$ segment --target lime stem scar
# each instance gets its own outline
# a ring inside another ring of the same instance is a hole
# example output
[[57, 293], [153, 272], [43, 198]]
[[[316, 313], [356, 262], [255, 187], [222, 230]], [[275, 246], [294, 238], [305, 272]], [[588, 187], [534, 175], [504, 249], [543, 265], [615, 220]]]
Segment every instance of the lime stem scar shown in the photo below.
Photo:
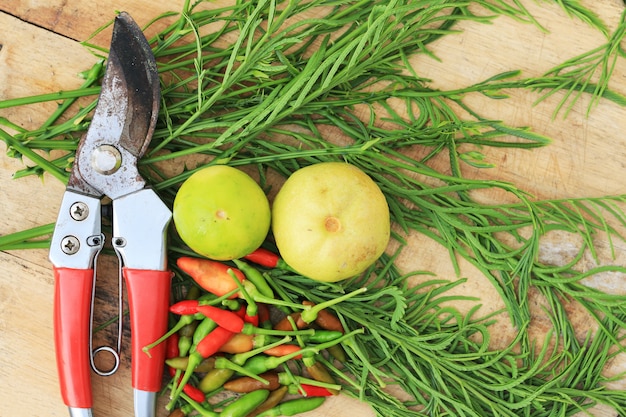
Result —
[[325, 220], [324, 224], [325, 228], [328, 232], [337, 232], [341, 230], [341, 224], [340, 220], [335, 217], [332, 216], [328, 216]]

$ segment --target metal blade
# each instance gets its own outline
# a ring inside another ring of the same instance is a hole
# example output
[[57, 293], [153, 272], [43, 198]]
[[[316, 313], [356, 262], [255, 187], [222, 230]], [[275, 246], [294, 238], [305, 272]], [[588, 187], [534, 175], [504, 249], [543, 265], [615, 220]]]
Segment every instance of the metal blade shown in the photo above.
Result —
[[75, 166], [67, 187], [92, 194], [92, 188], [113, 199], [141, 189], [146, 185], [137, 168], [137, 162], [145, 152], [152, 137], [158, 117], [160, 94], [159, 79], [155, 59], [148, 43], [141, 30], [127, 13], [121, 13], [115, 20], [108, 62], [97, 107], [87, 134], [83, 137], [77, 150]]

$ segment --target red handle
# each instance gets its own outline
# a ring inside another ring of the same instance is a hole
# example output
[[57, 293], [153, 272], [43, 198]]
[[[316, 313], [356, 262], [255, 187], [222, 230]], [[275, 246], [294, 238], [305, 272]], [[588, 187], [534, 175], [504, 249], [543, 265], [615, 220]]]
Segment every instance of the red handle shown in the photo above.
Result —
[[173, 275], [170, 271], [142, 270], [124, 268], [123, 273], [127, 288], [130, 313], [132, 369], [132, 386], [136, 389], [151, 392], [158, 392], [161, 388], [166, 350], [163, 342], [147, 352], [143, 352], [142, 348], [160, 338], [167, 330], [168, 309], [169, 305], [171, 279]]
[[94, 272], [92, 268], [87, 270], [64, 268], [54, 268], [55, 286], [54, 311], [54, 331], [56, 358], [62, 397], [67, 407], [92, 408], [92, 403], [90, 372], [89, 329], [91, 302], [94, 280]]

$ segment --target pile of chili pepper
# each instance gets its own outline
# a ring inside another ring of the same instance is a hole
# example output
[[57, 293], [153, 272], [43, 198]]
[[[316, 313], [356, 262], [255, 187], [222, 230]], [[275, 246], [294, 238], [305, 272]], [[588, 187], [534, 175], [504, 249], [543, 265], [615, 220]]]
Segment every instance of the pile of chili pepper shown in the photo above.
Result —
[[159, 343], [167, 343], [166, 365], [172, 381], [168, 384], [171, 399], [166, 408], [172, 411], [169, 417], [178, 417], [192, 414], [211, 417], [260, 417], [291, 416], [313, 410], [321, 405], [328, 396], [337, 395], [341, 388], [327, 367], [334, 359], [340, 363], [346, 359], [340, 344], [363, 330], [346, 331], [336, 316], [326, 308], [362, 292], [364, 288], [318, 305], [303, 299], [299, 305], [276, 297], [266, 275], [248, 262], [267, 268], [288, 268], [277, 254], [260, 248], [242, 260], [234, 260], [230, 263], [185, 256], [177, 259], [177, 267], [197, 284], [190, 287], [185, 298], [170, 305], [170, 311], [177, 321], [163, 337], [143, 349], [146, 353]]

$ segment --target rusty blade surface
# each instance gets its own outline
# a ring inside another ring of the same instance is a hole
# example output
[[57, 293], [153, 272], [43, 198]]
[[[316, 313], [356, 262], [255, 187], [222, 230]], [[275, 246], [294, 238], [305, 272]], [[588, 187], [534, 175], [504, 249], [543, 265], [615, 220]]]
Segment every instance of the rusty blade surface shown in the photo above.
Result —
[[115, 20], [109, 56], [97, 107], [88, 131], [79, 144], [76, 155], [76, 159], [68, 185], [69, 189], [93, 195], [105, 195], [113, 199], [141, 189], [146, 185], [137, 168], [137, 162], [145, 152], [152, 137], [158, 117], [160, 94], [159, 79], [155, 59], [150, 47], [140, 28], [127, 13], [121, 13]]

